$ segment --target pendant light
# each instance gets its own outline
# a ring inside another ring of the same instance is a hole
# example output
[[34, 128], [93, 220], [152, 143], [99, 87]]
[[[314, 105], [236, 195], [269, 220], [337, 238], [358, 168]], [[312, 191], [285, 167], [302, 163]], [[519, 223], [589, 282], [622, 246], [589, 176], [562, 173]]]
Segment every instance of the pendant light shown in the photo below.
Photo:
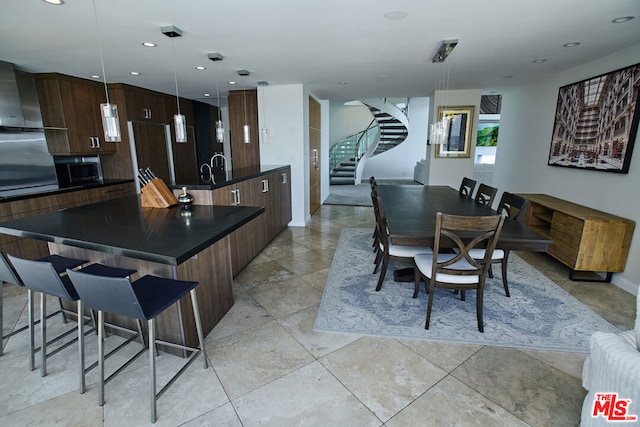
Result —
[[187, 143], [186, 121], [185, 116], [181, 114], [177, 75], [177, 67], [175, 59], [174, 38], [182, 36], [182, 31], [178, 28], [174, 26], [166, 26], [161, 28], [161, 32], [168, 37], [171, 38], [171, 42], [174, 71], [174, 77], [176, 92], [177, 112], [174, 116], [175, 139], [177, 143]]
[[[217, 143], [224, 143], [224, 135], [225, 131], [224, 126], [221, 115], [221, 110], [219, 90], [219, 86], [218, 75], [216, 75], [216, 91], [217, 101], [218, 119], [215, 123], [215, 135]], [[214, 62], [218, 62], [222, 61], [224, 57], [218, 52], [208, 54], [208, 58]]]
[[258, 95], [262, 94], [262, 103], [258, 97], [258, 111], [262, 111], [261, 116], [260, 113], [258, 119], [262, 127], [260, 127], [261, 139], [261, 144], [266, 144], [269, 132], [268, 128], [266, 126], [267, 122], [266, 115], [266, 101], [264, 92], [264, 88], [269, 85], [267, 81], [260, 81], [257, 83], [258, 87]]
[[108, 92], [106, 74], [104, 65], [103, 52], [95, 0], [93, 0], [94, 17], [96, 26], [99, 49], [106, 99], [106, 103], [100, 104], [100, 110], [104, 134], [106, 142], [121, 142], [121, 134], [117, 106], [114, 104], [111, 105]]
[[[443, 116], [430, 125], [430, 134], [429, 143], [435, 145], [443, 145], [448, 143], [450, 126], [450, 117], [444, 114], [444, 108], [442, 108]], [[458, 39], [441, 41], [441, 44], [432, 60], [433, 63], [443, 63], [458, 43]], [[442, 90], [444, 94], [444, 102], [441, 107], [446, 107], [448, 103], [449, 73], [449, 69], [447, 66], [446, 73], [443, 70], [442, 77]]]
[[243, 89], [243, 93], [244, 113], [244, 123], [245, 123], [243, 127], [243, 140], [245, 144], [249, 144], [250, 142], [250, 128], [248, 124], [247, 123], [247, 118], [246, 97], [246, 91], [247, 90]]

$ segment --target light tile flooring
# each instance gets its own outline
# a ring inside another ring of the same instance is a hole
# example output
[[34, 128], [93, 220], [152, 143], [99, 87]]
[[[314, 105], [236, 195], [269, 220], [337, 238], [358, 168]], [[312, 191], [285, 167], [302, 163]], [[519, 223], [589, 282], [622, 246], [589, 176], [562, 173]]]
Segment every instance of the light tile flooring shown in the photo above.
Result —
[[[213, 366], [206, 370], [197, 359], [158, 401], [158, 426], [438, 426], [443, 425], [516, 426], [577, 425], [585, 391], [581, 388], [581, 370], [585, 355], [324, 333], [313, 332], [313, 324], [340, 231], [344, 227], [374, 227], [371, 207], [321, 206], [306, 228], [287, 228], [234, 280], [235, 305], [206, 339], [206, 349]], [[105, 407], [97, 406], [96, 373], [90, 373], [88, 391], [81, 396], [77, 390], [77, 357], [74, 345], [49, 359], [49, 374], [42, 379], [38, 371], [28, 372], [25, 333], [5, 341], [5, 355], [0, 358], [0, 426], [54, 425], [103, 426], [148, 425], [149, 413], [147, 357], [142, 357], [107, 385]], [[635, 314], [634, 297], [612, 285], [568, 281], [566, 268], [543, 254], [519, 254], [605, 318], [623, 330], [631, 328]], [[7, 330], [24, 311], [25, 295], [11, 285], [4, 288]], [[162, 353], [158, 356], [160, 384], [183, 363], [182, 359]], [[89, 337], [88, 349], [95, 348], [95, 337]], [[117, 363], [123, 356], [108, 360], [109, 367]], [[109, 345], [114, 345], [119, 337], [109, 337]]]

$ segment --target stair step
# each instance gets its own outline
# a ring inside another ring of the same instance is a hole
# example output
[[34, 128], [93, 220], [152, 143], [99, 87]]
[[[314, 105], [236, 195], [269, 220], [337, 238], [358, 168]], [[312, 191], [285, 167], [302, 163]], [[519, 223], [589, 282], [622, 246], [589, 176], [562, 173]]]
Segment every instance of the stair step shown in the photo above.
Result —
[[351, 167], [338, 166], [333, 169], [335, 173], [336, 172], [338, 171], [349, 172], [354, 172], [355, 170], [355, 166]]
[[353, 177], [349, 178], [337, 178], [334, 177], [330, 178], [330, 184], [333, 185], [354, 185], [354, 181], [355, 181]]
[[354, 172], [352, 171], [339, 171], [334, 170], [334, 172], [330, 175], [333, 177], [349, 177], [353, 178], [354, 176]]

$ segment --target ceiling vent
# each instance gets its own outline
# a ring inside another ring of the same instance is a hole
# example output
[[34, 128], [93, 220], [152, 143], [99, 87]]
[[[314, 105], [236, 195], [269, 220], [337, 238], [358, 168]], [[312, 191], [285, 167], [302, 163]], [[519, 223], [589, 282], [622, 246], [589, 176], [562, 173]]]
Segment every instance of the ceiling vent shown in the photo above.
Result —
[[237, 74], [240, 76], [249, 76], [250, 74], [250, 72], [249, 71], [245, 69], [240, 69], [242, 70], [237, 70]]

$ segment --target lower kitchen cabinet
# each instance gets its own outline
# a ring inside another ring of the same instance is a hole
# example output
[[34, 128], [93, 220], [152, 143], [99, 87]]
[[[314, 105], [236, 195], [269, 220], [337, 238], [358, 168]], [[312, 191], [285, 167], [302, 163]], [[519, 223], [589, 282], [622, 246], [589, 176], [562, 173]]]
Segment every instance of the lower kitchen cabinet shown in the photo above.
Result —
[[[287, 225], [291, 220], [291, 206], [290, 167], [281, 168], [226, 185], [218, 186], [211, 190], [188, 190], [194, 197], [194, 204], [261, 206], [265, 208], [264, 213], [230, 234], [230, 241], [233, 273], [234, 277], [260, 253]], [[176, 189], [174, 193], [177, 197], [181, 191]]]

